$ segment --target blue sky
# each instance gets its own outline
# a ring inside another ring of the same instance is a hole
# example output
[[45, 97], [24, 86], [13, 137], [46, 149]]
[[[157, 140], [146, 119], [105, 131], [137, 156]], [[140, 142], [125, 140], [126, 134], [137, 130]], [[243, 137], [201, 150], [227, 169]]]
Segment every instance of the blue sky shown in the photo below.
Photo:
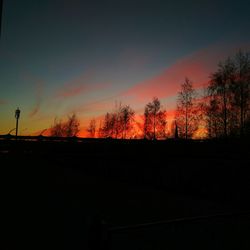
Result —
[[[247, 1], [165, 1], [115, 1], [45, 0], [41, 1], [27, 0], [4, 0], [2, 22], [2, 33], [0, 47], [0, 133], [5, 133], [13, 124], [13, 111], [18, 106], [22, 109], [23, 129], [32, 133], [51, 125], [55, 117], [65, 117], [71, 112], [76, 112], [84, 124], [93, 116], [99, 116], [110, 109], [115, 101], [121, 100], [133, 104], [135, 109], [141, 109], [145, 103], [123, 94], [131, 89], [138, 91], [137, 85], [143, 86], [150, 79], [156, 79], [170, 68], [184, 60], [188, 65], [188, 59], [204, 51], [208, 51], [206, 56], [214, 53], [217, 60], [216, 53], [223, 51], [222, 56], [233, 54], [239, 47], [247, 48], [250, 43], [250, 21], [249, 17], [250, 5]], [[173, 108], [174, 98], [166, 93], [166, 97], [162, 97], [162, 101]], [[152, 97], [157, 93], [157, 83], [154, 90], [151, 84]], [[180, 82], [172, 81], [165, 84], [179, 86]], [[216, 66], [217, 61], [210, 60]], [[180, 68], [180, 72], [187, 72]], [[98, 108], [96, 103], [100, 104]]]

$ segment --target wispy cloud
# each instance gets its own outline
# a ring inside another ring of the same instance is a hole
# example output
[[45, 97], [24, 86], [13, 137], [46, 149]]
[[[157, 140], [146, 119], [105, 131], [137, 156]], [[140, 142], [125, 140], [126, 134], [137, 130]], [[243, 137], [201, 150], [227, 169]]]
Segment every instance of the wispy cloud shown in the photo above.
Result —
[[67, 86], [62, 89], [57, 93], [57, 97], [62, 98], [67, 98], [74, 97], [78, 95], [87, 93], [89, 90], [89, 86], [83, 85], [84, 84], [77, 86]]
[[43, 84], [37, 84], [35, 87], [35, 105], [29, 115], [30, 118], [32, 118], [36, 115], [37, 115], [40, 110], [42, 102], [43, 90], [44, 87]]
[[39, 112], [40, 111], [43, 100], [44, 91], [45, 81], [39, 77], [38, 77], [27, 71], [23, 74], [24, 81], [25, 80], [26, 80], [30, 82], [33, 87], [35, 102], [34, 100], [34, 105], [31, 109], [29, 116], [31, 118], [35, 117]]
[[100, 87], [89, 83], [91, 79], [91, 74], [87, 74], [85, 73], [69, 81], [64, 83], [62, 87], [56, 92], [55, 96], [60, 99], [71, 98], [81, 95], [87, 94], [90, 91], [94, 89]]
[[76, 76], [69, 80], [63, 83], [56, 91], [54, 95], [54, 98], [58, 100], [62, 100], [74, 98], [80, 96], [82, 96], [96, 93], [107, 89], [113, 86], [110, 82], [97, 82], [94, 80], [96, 72], [94, 70], [90, 70], [88, 71], [83, 73], [83, 74]]

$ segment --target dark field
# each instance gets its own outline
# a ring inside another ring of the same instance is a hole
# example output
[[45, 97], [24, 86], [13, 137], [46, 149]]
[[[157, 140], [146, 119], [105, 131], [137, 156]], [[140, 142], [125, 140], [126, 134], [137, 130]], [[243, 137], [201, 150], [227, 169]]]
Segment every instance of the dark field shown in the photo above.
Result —
[[88, 140], [79, 142], [0, 140], [1, 185], [1, 203], [3, 208], [1, 214], [1, 226], [3, 231], [0, 249], [49, 249], [155, 249], [250, 249], [250, 152], [249, 141], [142, 141]]

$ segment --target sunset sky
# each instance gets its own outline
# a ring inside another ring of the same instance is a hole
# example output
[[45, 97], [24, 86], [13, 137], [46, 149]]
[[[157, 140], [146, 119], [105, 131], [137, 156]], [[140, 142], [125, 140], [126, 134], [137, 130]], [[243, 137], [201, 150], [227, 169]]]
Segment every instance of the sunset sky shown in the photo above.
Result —
[[185, 1], [129, 0], [120, 1], [68, 0], [3, 0], [2, 29], [0, 47], [0, 134], [7, 134], [15, 125], [14, 111], [18, 106], [21, 110], [20, 129], [21, 134], [36, 134], [52, 125], [55, 117], [64, 119], [69, 114], [76, 113], [81, 122], [81, 131], [80, 135], [84, 136], [84, 131], [90, 119], [95, 117], [99, 118], [107, 112], [112, 110], [116, 102], [130, 104], [137, 114], [142, 114], [145, 104], [155, 96], [159, 97], [171, 117], [176, 105], [176, 95], [185, 77], [189, 77], [193, 82], [195, 87], [199, 90], [206, 85], [210, 73], [215, 70], [218, 62], [235, 53], [238, 49], [250, 50], [250, 5], [249, 0], [232, 1], [228, 0], [189, 0]]

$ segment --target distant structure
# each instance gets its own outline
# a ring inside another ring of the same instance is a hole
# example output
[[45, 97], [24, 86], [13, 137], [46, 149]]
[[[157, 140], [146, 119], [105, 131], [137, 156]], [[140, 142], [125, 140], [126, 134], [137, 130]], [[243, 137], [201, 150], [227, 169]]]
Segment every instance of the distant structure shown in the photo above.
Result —
[[16, 124], [16, 138], [18, 134], [18, 123], [20, 116], [20, 112], [21, 112], [19, 108], [17, 108], [15, 112]]

